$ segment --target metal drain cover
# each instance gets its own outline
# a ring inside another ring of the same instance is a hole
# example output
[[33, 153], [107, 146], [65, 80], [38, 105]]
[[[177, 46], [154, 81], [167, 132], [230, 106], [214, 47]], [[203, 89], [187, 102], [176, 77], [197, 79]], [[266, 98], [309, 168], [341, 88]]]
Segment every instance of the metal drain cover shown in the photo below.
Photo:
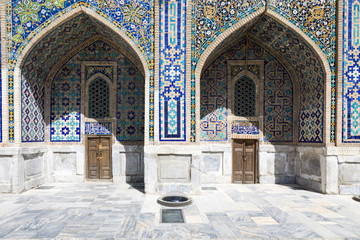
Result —
[[177, 194], [172, 194], [166, 195], [162, 197], [158, 198], [157, 202], [162, 205], [164, 206], [171, 207], [179, 207], [186, 206], [192, 203], [192, 199], [190, 197], [184, 196], [186, 195], [175, 193]]
[[162, 209], [161, 214], [161, 223], [184, 223], [184, 219], [183, 214], [181, 209]]

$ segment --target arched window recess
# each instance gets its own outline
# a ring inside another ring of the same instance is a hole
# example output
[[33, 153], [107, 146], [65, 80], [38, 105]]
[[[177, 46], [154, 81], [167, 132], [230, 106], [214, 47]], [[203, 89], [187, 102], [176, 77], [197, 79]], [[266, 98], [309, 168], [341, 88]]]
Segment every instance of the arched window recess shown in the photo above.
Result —
[[231, 120], [241, 119], [256, 120], [260, 120], [257, 118], [261, 117], [262, 113], [260, 105], [263, 99], [262, 94], [263, 89], [261, 87], [263, 84], [263, 80], [264, 64], [264, 60], [251, 60], [247, 61], [241, 60], [231, 61], [231, 59], [228, 63], [228, 76], [230, 76], [228, 92], [229, 98], [229, 112]]
[[115, 117], [115, 105], [114, 100], [116, 96], [114, 96], [114, 89], [116, 89], [116, 84], [108, 78], [108, 77], [101, 73], [97, 73], [86, 81], [85, 94], [85, 116], [87, 119], [102, 120], [109, 120]]

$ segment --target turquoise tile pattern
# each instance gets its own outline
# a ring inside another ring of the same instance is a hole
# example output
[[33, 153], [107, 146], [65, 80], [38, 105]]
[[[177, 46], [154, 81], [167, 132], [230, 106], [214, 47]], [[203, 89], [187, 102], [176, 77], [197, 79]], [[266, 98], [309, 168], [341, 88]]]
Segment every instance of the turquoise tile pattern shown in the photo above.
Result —
[[51, 90], [51, 101], [50, 124], [50, 142], [80, 142], [81, 138], [81, 75], [80, 71], [81, 67], [81, 62], [73, 58], [66, 64], [62, 68], [55, 77], [52, 83]]
[[[52, 22], [66, 13], [77, 7], [84, 7], [103, 17], [104, 21], [108, 21], [117, 27], [126, 34], [130, 38], [143, 54], [145, 59], [147, 60], [148, 66], [143, 66], [149, 69], [150, 75], [150, 83], [149, 87], [150, 91], [150, 122], [149, 126], [150, 132], [150, 141], [153, 141], [153, 115], [154, 81], [153, 77], [154, 43], [154, 2], [150, 0], [138, 0], [134, 1], [128, 0], [110, 0], [111, 4], [107, 4], [102, 0], [8, 0], [6, 3], [7, 38], [9, 51], [8, 56], [9, 60], [8, 71], [9, 119], [9, 142], [14, 142], [14, 71], [17, 60], [28, 43], [40, 32]], [[79, 34], [80, 39], [83, 34]]]
[[343, 29], [343, 73], [342, 96], [342, 142], [347, 143], [360, 143], [360, 75], [360, 37], [359, 33], [360, 23], [360, 2], [356, 0], [345, 0], [343, 3], [344, 8]]
[[186, 24], [187, 0], [169, 1], [171, 0], [160, 0], [160, 23], [159, 28], [160, 36], [159, 49], [160, 47], [159, 80], [160, 91], [159, 114], [159, 135], [160, 141], [186, 141], [186, 53]]
[[[245, 60], [245, 49], [248, 48], [248, 60], [260, 60], [264, 62], [264, 103], [259, 105], [264, 107], [264, 115], [263, 119], [264, 125], [264, 141], [269, 142], [292, 142], [294, 133], [293, 116], [293, 84], [287, 71], [278, 60], [267, 51], [252, 41], [243, 40], [238, 44], [228, 50], [212, 63], [204, 73], [201, 78], [201, 123], [200, 125], [201, 141], [228, 141], [228, 135], [227, 131], [229, 102], [227, 89], [235, 86], [229, 86], [227, 69], [228, 69], [228, 61]], [[232, 66], [231, 78], [240, 73], [245, 72], [245, 66]], [[232, 133], [245, 134], [244, 129], [240, 130], [232, 125]], [[261, 69], [260, 66], [251, 65], [253, 72], [257, 73], [256, 69]], [[246, 98], [249, 96], [242, 96]]]
[[236, 120], [231, 122], [231, 133], [234, 134], [240, 134], [253, 135], [257, 135], [260, 133], [259, 126], [259, 122], [257, 121], [252, 121], [242, 120], [244, 121], [238, 120]]
[[85, 122], [85, 135], [111, 135], [112, 133], [112, 123], [110, 122]]
[[[117, 85], [116, 108], [116, 139], [119, 141], [144, 141], [144, 78], [136, 67], [125, 57], [109, 45], [101, 41], [97, 41], [82, 50], [76, 55], [66, 64], [62, 68], [56, 76], [52, 84], [51, 103], [51, 115], [50, 140], [53, 142], [77, 142], [81, 140], [81, 88], [80, 84], [81, 80], [81, 61], [117, 61]], [[92, 66], [95, 75], [107, 68], [109, 72], [113, 72], [109, 66], [105, 67], [101, 64], [98, 66]], [[108, 75], [113, 81], [113, 75]], [[91, 74], [86, 77], [92, 78]]]
[[[21, 137], [23, 142], [40, 142], [44, 141], [44, 88], [45, 86], [44, 82], [49, 70], [63, 58], [74, 46], [78, 45], [87, 40], [97, 33], [95, 27], [89, 23], [88, 19], [84, 15], [80, 15], [64, 24], [47, 36], [38, 44], [34, 48], [26, 59], [22, 69], [22, 128]], [[73, 44], [68, 44], [70, 42]]]
[[[197, 16], [192, 19], [192, 51], [191, 104], [191, 136], [190, 138], [192, 142], [196, 141], [196, 97], [195, 70], [201, 55], [214, 40], [216, 37], [242, 19], [266, 5], [265, 1], [215, 1], [193, 0], [192, 16]], [[334, 143], [335, 137], [335, 113], [336, 109], [335, 102], [335, 56], [336, 2], [335, 0], [323, 1], [319, 0], [313, 1], [306, 1], [292, 0], [288, 1], [280, 0], [269, 0], [267, 3], [269, 9], [279, 14], [296, 26], [311, 38], [320, 48], [326, 56], [332, 73], [331, 80], [331, 120], [331, 127], [330, 141]], [[275, 27], [270, 31], [268, 31], [269, 35], [268, 40], [272, 39], [282, 30]], [[304, 139], [305, 142], [319, 142], [319, 139]], [[280, 42], [279, 45], [285, 45]]]
[[191, 124], [190, 141], [195, 143], [196, 139], [196, 86], [195, 71], [201, 55], [206, 49], [218, 36], [237, 22], [241, 20], [265, 6], [265, 1], [261, 0], [251, 0], [219, 1], [197, 0], [192, 0], [192, 27], [191, 66], [191, 118], [190, 120]]
[[269, 0], [269, 9], [273, 10], [288, 20], [293, 24], [299, 28], [313, 40], [315, 44], [319, 46], [324, 53], [328, 61], [331, 72], [331, 95], [327, 97], [331, 98], [331, 105], [330, 112], [331, 110], [330, 123], [330, 142], [335, 142], [336, 108], [336, 78], [335, 74], [336, 40], [336, 10], [337, 0], [316, 0], [312, 1], [292, 0]]

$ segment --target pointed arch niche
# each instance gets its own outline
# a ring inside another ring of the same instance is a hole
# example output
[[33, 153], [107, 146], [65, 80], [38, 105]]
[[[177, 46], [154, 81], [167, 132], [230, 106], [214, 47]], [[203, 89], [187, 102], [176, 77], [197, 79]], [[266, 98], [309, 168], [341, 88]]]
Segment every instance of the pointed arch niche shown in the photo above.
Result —
[[[199, 141], [229, 141], [229, 132], [225, 132], [230, 122], [226, 120], [229, 116], [227, 101], [230, 96], [219, 92], [227, 92], [229, 88], [224, 80], [229, 81], [229, 73], [223, 70], [228, 65], [230, 60], [264, 60], [264, 66], [272, 66], [274, 70], [267, 73], [265, 68], [264, 78], [277, 78], [276, 75], [281, 74], [289, 81], [289, 87], [282, 88], [287, 90], [287, 95], [292, 97], [282, 97], [282, 105], [285, 106], [287, 101], [292, 103], [281, 110], [289, 116], [283, 117], [284, 121], [278, 121], [273, 127], [274, 134], [264, 134], [264, 141], [275, 142], [300, 143], [304, 145], [324, 145], [330, 142], [330, 134], [329, 130], [330, 118], [330, 85], [331, 76], [330, 67], [325, 55], [318, 46], [301, 31], [274, 12], [267, 10], [262, 16], [254, 16], [257, 20], [251, 18], [247, 19], [250, 27], [244, 22], [242, 26], [237, 26], [227, 38], [223, 39], [219, 36], [219, 41], [213, 41], [200, 57], [195, 73], [197, 81], [197, 97], [196, 106], [200, 106], [197, 115]], [[210, 83], [219, 87], [207, 90], [203, 88], [204, 78], [211, 77]], [[240, 43], [247, 36], [252, 42], [248, 48]], [[271, 117], [264, 111], [264, 131], [266, 131], [266, 125], [265, 120]], [[211, 113], [205, 121], [204, 117], [204, 111]], [[264, 104], [271, 104], [264, 96]], [[205, 104], [215, 109], [206, 109]], [[278, 131], [276, 125], [285, 130]], [[206, 90], [211, 96], [205, 97]], [[217, 67], [217, 72], [209, 73]], [[214, 136], [204, 137], [209, 134]], [[268, 87], [264, 81], [264, 87]]]
[[[25, 45], [20, 55], [18, 56], [14, 71], [15, 87], [15, 98], [20, 100], [14, 101], [15, 119], [14, 129], [8, 132], [10, 136], [12, 131], [14, 138], [8, 141], [26, 144], [45, 142], [49, 137], [45, 133], [50, 121], [50, 109], [46, 110], [50, 105], [50, 90], [47, 95], [47, 90], [51, 89], [51, 82], [65, 64], [78, 53], [83, 49], [88, 47], [95, 42], [100, 40], [105, 43], [106, 47], [115, 49], [126, 57], [125, 64], [129, 63], [134, 64], [134, 69], [138, 69], [141, 77], [147, 83], [149, 83], [151, 73], [148, 64], [149, 63], [139, 49], [126, 34], [114, 25], [94, 11], [82, 6], [73, 9], [55, 20], [42, 29], [30, 42]], [[139, 117], [144, 121], [146, 117], [146, 114]], [[140, 130], [144, 133], [146, 128], [142, 126]], [[145, 97], [149, 97], [149, 93], [145, 93]], [[143, 85], [142, 88], [150, 89]], [[149, 134], [147, 130], [145, 134]], [[78, 73], [80, 76], [81, 70]]]

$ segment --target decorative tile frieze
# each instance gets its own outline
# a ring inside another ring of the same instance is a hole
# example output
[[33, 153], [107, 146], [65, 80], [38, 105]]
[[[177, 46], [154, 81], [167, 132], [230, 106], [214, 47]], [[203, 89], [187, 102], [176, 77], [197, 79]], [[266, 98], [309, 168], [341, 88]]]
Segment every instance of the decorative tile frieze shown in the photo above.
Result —
[[112, 123], [110, 122], [85, 122], [85, 134], [88, 135], [111, 135], [112, 133]]
[[360, 37], [359, 33], [360, 23], [360, 1], [356, 0], [344, 0], [343, 3], [344, 8], [343, 29], [343, 73], [342, 96], [342, 130], [342, 142], [347, 143], [360, 143], [360, 69]]
[[231, 133], [234, 134], [244, 134], [253, 135], [257, 135], [260, 133], [259, 126], [259, 122], [257, 121], [246, 121], [236, 120], [231, 122]]
[[159, 26], [160, 38], [159, 46], [160, 50], [159, 73], [160, 99], [159, 123], [160, 141], [186, 141], [186, 78], [186, 51], [187, 47], [186, 36], [186, 22], [187, 0], [170, 1], [168, 0], [160, 0], [160, 22]]

